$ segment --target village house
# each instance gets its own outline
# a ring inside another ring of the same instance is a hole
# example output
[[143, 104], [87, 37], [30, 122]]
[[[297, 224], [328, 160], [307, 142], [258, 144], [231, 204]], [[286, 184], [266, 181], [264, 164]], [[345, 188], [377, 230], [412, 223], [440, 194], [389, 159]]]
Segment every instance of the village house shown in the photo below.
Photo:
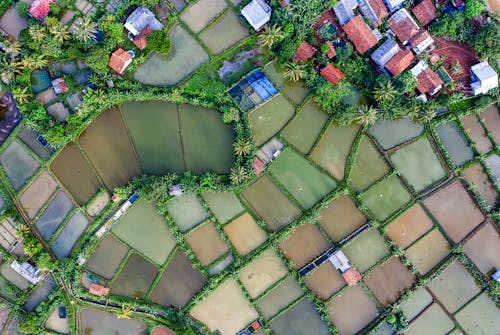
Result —
[[412, 64], [415, 59], [415, 57], [411, 50], [405, 49], [400, 51], [385, 64], [385, 68], [391, 76], [395, 77], [403, 72]]
[[430, 68], [428, 66], [424, 61], [420, 61], [416, 66], [411, 69], [412, 74], [417, 80], [417, 91], [421, 94], [425, 95], [426, 94], [433, 96], [439, 92], [443, 86], [443, 83], [439, 76]]
[[35, 285], [43, 279], [42, 274], [38, 268], [26, 262], [21, 264], [16, 261], [16, 260], [11, 263], [10, 267], [17, 273], [25, 279], [34, 285]]
[[377, 48], [370, 56], [374, 63], [382, 70], [384, 70], [385, 64], [398, 53], [401, 49], [395, 41], [391, 39], [387, 39], [384, 43]]
[[332, 85], [336, 85], [341, 79], [345, 77], [344, 73], [342, 71], [331, 64], [328, 64], [327, 66], [323, 68], [320, 72], [321, 76], [331, 83]]
[[356, 49], [361, 55], [373, 47], [379, 42], [377, 38], [372, 31], [364, 21], [361, 15], [355, 17], [342, 27], [346, 33], [348, 37], [353, 43]]
[[404, 0], [384, 0], [385, 3], [390, 12], [391, 13], [392, 13], [403, 7]]
[[402, 44], [405, 45], [410, 41], [410, 39], [418, 34], [420, 30], [419, 26], [417, 24], [405, 8], [399, 10], [390, 17], [390, 29]]
[[339, 0], [335, 6], [334, 11], [340, 24], [344, 25], [354, 18], [355, 16], [354, 10], [358, 7], [358, 3], [357, 0]]
[[301, 62], [305, 62], [311, 58], [312, 57], [313, 57], [317, 50], [317, 49], [310, 44], [306, 41], [303, 41], [299, 46], [293, 58], [296, 61]]
[[146, 40], [148, 35], [154, 30], [161, 30], [164, 28], [160, 21], [156, 19], [155, 15], [147, 8], [143, 6], [139, 6], [128, 16], [124, 25], [128, 32], [129, 32], [128, 37], [139, 49], [143, 50], [147, 46]]
[[60, 77], [51, 81], [51, 84], [55, 93], [58, 94], [67, 93], [69, 90], [64, 79]]
[[340, 249], [331, 254], [328, 259], [335, 268], [341, 272], [342, 276], [348, 285], [351, 286], [355, 285], [362, 278], [358, 271], [354, 268], [349, 260], [345, 254]]
[[327, 45], [328, 49], [328, 50], [325, 55], [329, 60], [333, 59], [336, 55], [336, 53], [334, 45], [332, 41], [326, 41], [325, 44]]
[[107, 296], [109, 293], [109, 289], [103, 286], [103, 285], [92, 283], [89, 288], [89, 293], [98, 296]]
[[109, 66], [119, 74], [123, 74], [132, 61], [132, 55], [128, 52], [121, 48], [120, 48], [113, 52], [110, 59]]
[[493, 68], [489, 65], [487, 61], [471, 66], [471, 71], [472, 75], [471, 80], [471, 86], [472, 94], [475, 95], [486, 94], [491, 90], [498, 87], [498, 75]]
[[29, 15], [35, 19], [39, 21], [43, 22], [45, 21], [45, 17], [49, 14], [50, 10], [50, 4], [55, 1], [53, 0], [35, 0], [30, 4], [29, 9]]
[[420, 24], [424, 27], [431, 23], [437, 17], [436, 12], [437, 12], [436, 8], [433, 3], [432, 0], [423, 0], [412, 9], [412, 14], [416, 17]]
[[434, 41], [430, 35], [427, 30], [421, 29], [418, 33], [409, 40], [409, 44], [412, 49], [417, 55], [422, 53], [423, 52], [432, 48], [434, 43]]
[[360, 10], [364, 17], [368, 19], [373, 27], [378, 27], [382, 22], [384, 18], [388, 17], [389, 13], [388, 13], [387, 9], [382, 0], [362, 0], [359, 4]]
[[241, 14], [249, 23], [256, 31], [258, 31], [263, 28], [266, 23], [270, 21], [272, 11], [271, 7], [263, 0], [253, 0], [241, 10]]

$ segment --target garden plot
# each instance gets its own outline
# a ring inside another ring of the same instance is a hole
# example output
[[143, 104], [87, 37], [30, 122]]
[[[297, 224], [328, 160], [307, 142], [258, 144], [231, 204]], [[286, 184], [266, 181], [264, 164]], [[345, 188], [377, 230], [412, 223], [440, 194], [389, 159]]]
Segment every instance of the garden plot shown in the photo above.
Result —
[[0, 162], [6, 174], [15, 190], [19, 190], [29, 178], [31, 178], [40, 166], [40, 163], [25, 150], [18, 140], [13, 140], [0, 155]]
[[294, 115], [295, 111], [294, 107], [287, 101], [283, 95], [278, 94], [254, 110], [248, 113], [248, 117], [252, 133], [253, 138], [257, 145], [260, 146], [282, 129], [292, 117]]
[[399, 209], [407, 204], [411, 201], [411, 196], [401, 183], [399, 179], [395, 174], [378, 183], [363, 194], [362, 201], [374, 215], [377, 220], [386, 220]]
[[152, 264], [138, 254], [132, 254], [127, 260], [125, 265], [113, 283], [111, 289], [111, 294], [126, 296], [130, 298], [134, 298], [141, 299], [145, 297], [159, 270]]
[[29, 288], [31, 284], [25, 279], [16, 272], [10, 267], [10, 263], [4, 263], [0, 268], [0, 274], [6, 279], [17, 287], [22, 290], [25, 290]]
[[486, 158], [485, 163], [488, 168], [491, 169], [493, 176], [492, 176], [494, 179], [494, 183], [498, 186], [496, 187], [500, 187], [500, 156], [496, 154], [494, 154]]
[[[60, 318], [59, 315], [58, 310], [59, 306], [57, 306], [52, 312], [49, 316], [45, 323], [44, 327], [47, 329], [54, 331], [61, 334], [69, 334], [71, 333], [71, 329], [70, 327], [68, 318]], [[63, 306], [65, 305], [60, 305]]]
[[290, 148], [283, 151], [270, 166], [268, 170], [279, 182], [287, 191], [291, 193], [304, 208], [310, 208], [334, 189], [337, 185], [335, 181], [330, 177], [317, 169], [302, 156], [294, 151]]
[[438, 158], [432, 148], [427, 138], [422, 138], [400, 149], [391, 155], [390, 158], [399, 174], [403, 176], [416, 192], [422, 191], [431, 185], [444, 178], [446, 174]]
[[85, 335], [107, 335], [111, 334], [130, 335], [145, 335], [147, 330], [147, 325], [144, 321], [135, 319], [120, 319], [113, 313], [108, 313], [101, 310], [93, 309], [82, 309], [79, 313], [80, 328]]
[[96, 248], [86, 264], [86, 269], [103, 277], [108, 280], [112, 278], [124, 258], [128, 252], [129, 248], [111, 235], [107, 235], [100, 243], [98, 247]]
[[346, 195], [341, 195], [340, 197], [331, 201], [326, 208], [322, 208], [320, 211], [320, 218], [318, 223], [334, 242], [338, 242], [342, 240], [351, 233], [365, 224], [367, 220], [363, 213], [359, 211], [352, 199]]
[[492, 149], [492, 144], [489, 139], [484, 129], [475, 114], [471, 114], [466, 116], [461, 119], [461, 121], [467, 133], [476, 146], [476, 148], [480, 154], [484, 154], [488, 152]]
[[27, 312], [31, 312], [35, 310], [39, 306], [42, 301], [46, 300], [51, 293], [57, 286], [56, 282], [52, 275], [53, 274], [49, 274], [37, 287], [29, 296], [27, 301], [23, 307]]
[[305, 334], [326, 335], [330, 334], [329, 330], [325, 323], [321, 318], [318, 312], [312, 302], [307, 298], [304, 299], [284, 313], [271, 322], [269, 326], [272, 331], [277, 335], [301, 335]]
[[375, 229], [371, 228], [343, 247], [343, 251], [349, 259], [355, 266], [359, 272], [364, 272], [374, 265], [384, 257], [390, 254], [389, 248], [381, 234]]
[[92, 217], [96, 217], [107, 207], [110, 202], [111, 198], [110, 194], [106, 191], [102, 191], [99, 195], [92, 199], [92, 201], [87, 204], [86, 208], [86, 212]]
[[42, 139], [40, 134], [24, 125], [23, 126], [18, 134], [18, 138], [20, 139], [32, 150], [40, 157], [43, 159], [47, 159], [53, 154], [55, 150], [47, 144], [43, 145], [40, 141]]
[[[0, 278], [0, 296], [9, 302], [14, 302], [18, 296], [20, 292], [17, 288], [11, 286], [9, 281], [3, 277], [1, 275]], [[3, 309], [1, 310], [0, 311], [0, 332], [2, 328], [2, 313]]]
[[286, 127], [281, 133], [284, 139], [298, 149], [301, 153], [306, 154], [310, 151], [320, 134], [328, 119], [328, 115], [319, 108], [313, 100], [309, 100], [302, 108], [300, 112], [296, 116]]
[[267, 175], [263, 175], [250, 185], [241, 193], [244, 198], [255, 213], [256, 213], [263, 219], [270, 230], [277, 231], [288, 224], [302, 213], [301, 211], [293, 205]]
[[235, 135], [232, 126], [222, 122], [221, 113], [215, 110], [187, 104], [179, 105], [179, 119], [184, 157], [186, 169], [196, 174], [202, 174], [208, 172], [214, 172], [220, 174], [229, 174], [230, 170], [234, 165], [235, 158], [233, 144]]
[[245, 213], [234, 220], [223, 228], [224, 231], [240, 255], [244, 256], [256, 248], [267, 240], [267, 233], [258, 225], [250, 214]]
[[494, 140], [497, 145], [500, 145], [500, 115], [497, 107], [493, 106], [490, 106], [490, 107], [483, 111], [480, 115], [481, 118], [484, 122], [488, 131], [492, 133]]
[[257, 305], [265, 318], [269, 319], [294, 301], [301, 297], [304, 293], [299, 285], [295, 279], [291, 276], [286, 279], [264, 296], [257, 301]]
[[433, 302], [433, 298], [424, 286], [414, 291], [411, 297], [407, 301], [403, 301], [400, 305], [400, 308], [404, 315], [411, 321], [417, 316], [428, 306]]
[[9, 35], [10, 35], [17, 41], [19, 37], [20, 32], [28, 27], [28, 20], [25, 18], [21, 18], [18, 13], [15, 7], [11, 6], [12, 7], [8, 8], [0, 18], [0, 28]]
[[420, 274], [426, 274], [448, 255], [450, 252], [450, 246], [446, 239], [441, 234], [438, 229], [434, 229], [429, 233], [418, 241], [405, 251], [407, 257], [410, 261], [417, 269]]
[[204, 200], [207, 204], [212, 212], [220, 223], [225, 223], [229, 220], [233, 218], [237, 215], [244, 211], [244, 209], [234, 192], [226, 192], [203, 192], [202, 196]]
[[219, 234], [213, 222], [209, 221], [189, 233], [185, 238], [186, 241], [202, 265], [207, 266], [229, 251], [229, 247]]
[[297, 228], [287, 237], [279, 242], [279, 246], [286, 258], [290, 260], [293, 264], [293, 268], [297, 270], [308, 264], [311, 261], [329, 249], [330, 245], [327, 239], [323, 236], [321, 232], [314, 224], [308, 223], [302, 225]]
[[481, 272], [486, 275], [491, 271], [500, 268], [500, 260], [498, 256], [500, 253], [500, 236], [493, 222], [489, 222], [475, 233], [464, 245], [465, 254], [471, 259]]
[[380, 155], [376, 148], [366, 136], [361, 141], [360, 146], [355, 158], [353, 167], [350, 173], [349, 184], [354, 191], [358, 192], [362, 191], [388, 173], [389, 169], [388, 165]]
[[390, 149], [420, 135], [423, 132], [424, 128], [422, 124], [413, 122], [408, 118], [397, 120], [380, 120], [373, 126], [369, 128], [368, 133], [373, 136], [384, 150]]
[[457, 166], [461, 166], [466, 162], [471, 160], [474, 157], [472, 149], [469, 146], [465, 139], [462, 135], [456, 123], [452, 122], [452, 123], [443, 124], [436, 127], [436, 130], [439, 137], [445, 150], [450, 157], [452, 162]]
[[206, 220], [208, 216], [208, 214], [202, 206], [196, 195], [196, 194], [191, 193], [176, 197], [168, 202], [167, 209], [169, 214], [182, 231], [187, 231], [193, 227]]
[[246, 37], [249, 33], [248, 29], [241, 24], [239, 18], [233, 11], [229, 10], [211, 26], [198, 36], [213, 54], [218, 54], [227, 49], [241, 40]]
[[433, 304], [425, 310], [419, 317], [410, 324], [410, 329], [404, 334], [410, 335], [441, 334], [446, 334], [454, 328], [454, 323], [446, 314], [438, 304]]
[[349, 127], [338, 126], [332, 123], [331, 124], [311, 153], [311, 159], [330, 173], [338, 180], [344, 179], [345, 167], [346, 161], [351, 149], [352, 144], [358, 131], [358, 128], [353, 126]]
[[495, 207], [499, 197], [488, 176], [484, 170], [483, 166], [479, 162], [463, 170], [462, 173], [470, 186], [473, 188], [473, 191], [478, 193], [482, 199], [486, 201], [492, 208]]
[[433, 223], [419, 203], [415, 203], [415, 204], [399, 216], [386, 227], [386, 234], [395, 242], [398, 247], [403, 249], [407, 247], [417, 240], [422, 235], [433, 227]]
[[49, 241], [58, 228], [73, 208], [74, 204], [64, 191], [60, 190], [57, 194], [52, 200], [48, 206], [41, 215], [35, 223], [36, 227], [42, 236], [46, 241]]
[[[162, 86], [175, 85], [203, 64], [209, 60], [209, 56], [194, 38], [183, 28], [178, 24], [170, 30], [171, 49], [168, 54], [152, 54], [147, 61], [136, 70], [133, 77], [141, 83], [157, 86]], [[212, 0], [205, 0], [206, 3]], [[217, 0], [225, 3], [224, 0]]]
[[246, 290], [252, 298], [256, 298], [267, 290], [274, 283], [285, 276], [289, 271], [279, 256], [272, 249], [268, 249], [260, 255], [253, 261], [240, 270], [239, 277]]
[[456, 261], [451, 265], [442, 273], [438, 277], [433, 279], [428, 285], [428, 287], [450, 313], [454, 313], [481, 291], [479, 287], [476, 285], [475, 280], [464, 266], [460, 262]]
[[234, 279], [228, 279], [190, 310], [190, 315], [205, 324], [211, 332], [219, 331], [221, 335], [233, 335], [253, 321], [258, 318], [258, 313], [251, 306], [238, 284]]
[[500, 311], [493, 301], [488, 297], [486, 292], [484, 292], [467, 305], [456, 314], [455, 317], [458, 322], [468, 334], [478, 334], [493, 335], [498, 334], [498, 330], [500, 329]]
[[325, 262], [322, 264], [311, 273], [307, 275], [304, 279], [305, 285], [322, 300], [326, 300], [346, 285], [346, 283], [341, 274], [330, 262]]
[[181, 249], [178, 249], [174, 254], [168, 264], [159, 281], [153, 290], [149, 299], [154, 302], [166, 306], [173, 306], [177, 308], [181, 308], [185, 306], [190, 299], [203, 288], [206, 283], [206, 281], [198, 270], [194, 269], [190, 260], [186, 257]]
[[[123, 186], [133, 177], [141, 173], [140, 165], [136, 156], [125, 125], [118, 108], [114, 108], [103, 112], [87, 127], [85, 131], [80, 137], [79, 142], [105, 184], [109, 189], [113, 189], [118, 186]], [[113, 129], [112, 133], [108, 129]]]
[[193, 32], [197, 33], [201, 31], [205, 26], [221, 12], [227, 7], [227, 3], [223, 0], [199, 0], [184, 11], [180, 18], [186, 23]]
[[56, 182], [47, 171], [43, 171], [26, 189], [21, 195], [19, 199], [22, 206], [30, 219], [34, 219], [36, 215], [42, 208], [47, 202], [55, 191], [58, 186]]
[[145, 255], [155, 262], [160, 265], [164, 263], [170, 253], [174, 248], [176, 244], [175, 238], [170, 231], [167, 223], [163, 217], [159, 214], [156, 206], [140, 198], [133, 207], [129, 209], [121, 219], [112, 229], [113, 233], [132, 247]]
[[64, 149], [60, 152], [51, 164], [51, 169], [59, 180], [72, 195], [79, 205], [84, 205], [98, 192], [101, 185], [100, 181], [76, 144], [73, 142], [66, 145]]
[[51, 248], [58, 259], [61, 259], [69, 256], [74, 246], [78, 241], [80, 237], [85, 231], [89, 225], [89, 221], [81, 211], [78, 211], [71, 217], [52, 244]]
[[330, 308], [330, 318], [341, 334], [355, 334], [364, 328], [370, 322], [378, 316], [378, 312], [376, 306], [361, 286], [356, 285], [349, 288], [331, 300], [328, 304]]
[[284, 80], [282, 73], [283, 75], [284, 70], [279, 64], [277, 60], [275, 60], [265, 65], [264, 70], [263, 70], [267, 77], [277, 86], [281, 88], [285, 83], [285, 78]]
[[462, 239], [484, 220], [484, 216], [469, 195], [460, 182], [456, 181], [434, 193], [423, 201], [425, 205], [454, 242], [458, 242]]
[[179, 133], [180, 131], [178, 120], [177, 105], [163, 102], [127, 102], [121, 108], [122, 114], [136, 151], [141, 164], [143, 173], [150, 174], [161, 175], [168, 171], [172, 172], [181, 173], [184, 171], [184, 163]]
[[175, 332], [171, 330], [168, 328], [162, 326], [158, 326], [154, 328], [151, 334], [152, 335], [175, 335]]
[[402, 293], [407, 289], [411, 288], [416, 281], [416, 276], [410, 272], [406, 266], [402, 263], [400, 259], [396, 257], [392, 257], [385, 263], [376, 267], [367, 277], [364, 281], [380, 303], [387, 306], [397, 301]]

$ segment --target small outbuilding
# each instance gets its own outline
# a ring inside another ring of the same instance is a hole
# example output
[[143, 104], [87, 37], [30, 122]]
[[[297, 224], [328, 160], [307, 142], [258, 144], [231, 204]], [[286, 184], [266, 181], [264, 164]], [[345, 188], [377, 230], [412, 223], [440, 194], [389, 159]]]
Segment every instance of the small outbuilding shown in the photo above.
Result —
[[127, 18], [124, 27], [134, 36], [138, 36], [142, 32], [148, 27], [152, 30], [162, 30], [163, 26], [161, 23], [149, 9], [143, 6], [138, 6]]
[[361, 15], [358, 15], [351, 20], [342, 27], [345, 32], [349, 38], [353, 43], [356, 49], [361, 55], [379, 43], [377, 38], [372, 31], [364, 21]]
[[55, 93], [58, 94], [67, 93], [69, 90], [64, 79], [60, 77], [51, 81], [52, 86]]
[[303, 41], [299, 46], [296, 51], [295, 56], [293, 57], [295, 61], [304, 62], [308, 60], [312, 57], [313, 57], [317, 50], [317, 49], [306, 41]]
[[263, 0], [253, 0], [241, 10], [241, 14], [249, 23], [256, 31], [258, 31], [263, 28], [264, 25], [270, 20], [271, 16], [272, 10], [268, 3]]
[[422, 26], [426, 26], [432, 22], [437, 17], [436, 12], [437, 12], [436, 8], [431, 0], [423, 0], [413, 8], [412, 12]]
[[487, 61], [471, 66], [472, 79], [471, 77], [471, 86], [472, 94], [475, 95], [485, 94], [491, 90], [498, 87], [498, 75], [494, 69], [489, 65]]
[[44, 22], [45, 21], [45, 17], [49, 14], [50, 10], [50, 5], [55, 1], [53, 0], [35, 0], [30, 4], [29, 9], [29, 15], [35, 19], [39, 21]]
[[110, 59], [109, 66], [119, 74], [123, 74], [132, 61], [133, 57], [130, 54], [130, 53], [121, 48], [119, 48], [112, 54]]
[[109, 293], [109, 288], [107, 288], [102, 285], [94, 283], [91, 283], [89, 289], [89, 293], [98, 296], [107, 296]]
[[433, 96], [439, 92], [443, 86], [443, 83], [439, 76], [424, 62], [420, 61], [416, 66], [411, 69], [413, 75], [417, 80], [417, 90], [422, 94], [428, 94], [431, 96]]
[[336, 85], [341, 79], [345, 77], [344, 73], [342, 71], [331, 64], [329, 64], [321, 70], [320, 74], [329, 82], [333, 85]]

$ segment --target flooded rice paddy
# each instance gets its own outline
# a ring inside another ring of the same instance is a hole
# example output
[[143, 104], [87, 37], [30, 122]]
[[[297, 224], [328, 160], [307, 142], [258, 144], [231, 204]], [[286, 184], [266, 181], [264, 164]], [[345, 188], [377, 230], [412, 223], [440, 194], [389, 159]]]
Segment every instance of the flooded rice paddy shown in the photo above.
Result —
[[111, 235], [108, 235], [102, 240], [97, 248], [96, 248], [86, 264], [86, 269], [95, 273], [107, 279], [111, 279], [113, 277], [121, 262], [125, 257], [128, 252], [129, 248]]
[[279, 283], [277, 287], [273, 288], [270, 292], [258, 300], [257, 305], [265, 318], [269, 319], [291, 303], [296, 300], [304, 294], [301, 288], [297, 282], [292, 276], [286, 278], [283, 282]]

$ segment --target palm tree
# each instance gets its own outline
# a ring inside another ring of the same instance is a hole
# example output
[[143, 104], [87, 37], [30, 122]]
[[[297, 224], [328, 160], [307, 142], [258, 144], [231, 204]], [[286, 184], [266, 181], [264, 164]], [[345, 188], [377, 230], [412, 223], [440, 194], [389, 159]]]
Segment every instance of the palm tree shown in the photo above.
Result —
[[277, 43], [281, 41], [285, 38], [285, 35], [279, 26], [274, 25], [271, 27], [266, 27], [264, 32], [263, 33], [259, 35], [259, 40], [262, 46], [265, 47], [271, 48]]
[[47, 38], [46, 28], [40, 24], [36, 24], [29, 27], [28, 32], [29, 35], [33, 41], [37, 42], [41, 42]]
[[285, 66], [285, 70], [283, 73], [283, 77], [288, 80], [292, 82], [297, 82], [304, 78], [305, 78], [306, 72], [306, 63], [288, 62]]
[[14, 233], [16, 237], [20, 239], [24, 238], [25, 235], [30, 232], [30, 231], [29, 227], [25, 224], [20, 224], [16, 229], [15, 233]]
[[356, 121], [360, 124], [365, 126], [368, 125], [372, 125], [377, 121], [378, 115], [378, 110], [372, 106], [364, 105], [364, 104], [359, 107], [358, 112], [358, 116], [357, 114]]
[[21, 48], [21, 44], [19, 42], [15, 41], [13, 41], [5, 40], [3, 43], [5, 53], [10, 54], [15, 57], [16, 56], [19, 54]]
[[35, 54], [31, 55], [28, 55], [23, 58], [19, 63], [22, 68], [30, 70], [42, 68], [46, 66], [48, 62], [44, 57], [44, 55], [40, 54]]
[[249, 177], [248, 174], [247, 170], [243, 166], [239, 166], [237, 167], [233, 167], [231, 170], [230, 174], [230, 178], [231, 182], [235, 184], [239, 184], [245, 181]]
[[17, 102], [21, 104], [24, 104], [28, 102], [30, 97], [31, 97], [31, 94], [27, 92], [28, 88], [29, 87], [22, 87], [24, 88], [19, 87], [15, 87], [12, 92], [13, 95]]
[[87, 42], [91, 40], [96, 41], [96, 37], [97, 31], [95, 22], [92, 22], [90, 18], [89, 17], [85, 17], [77, 23], [75, 32], [74, 33], [75, 36], [78, 41]]
[[250, 153], [252, 147], [251, 143], [248, 139], [242, 138], [244, 139], [239, 139], [235, 142], [233, 144], [234, 152], [237, 156], [241, 156], [246, 155]]
[[117, 317], [120, 319], [130, 319], [133, 312], [133, 308], [132, 305], [124, 303], [124, 304], [121, 305], [121, 310], [117, 312]]
[[459, 75], [463, 73], [463, 69], [459, 61], [458, 61], [451, 66], [451, 71], [453, 75]]
[[436, 115], [435, 111], [433, 109], [429, 108], [422, 111], [421, 110], [418, 116], [417, 115], [417, 120], [422, 123], [428, 123], [432, 120], [433, 120]]
[[58, 21], [56, 22], [50, 26], [49, 31], [52, 36], [53, 36], [54, 40], [61, 44], [65, 41], [70, 39], [70, 34], [67, 27], [62, 23]]
[[392, 101], [395, 97], [397, 93], [397, 91], [394, 87], [391, 81], [387, 81], [385, 82], [379, 81], [378, 85], [379, 86], [374, 89], [374, 97], [377, 102], [384, 103]]

